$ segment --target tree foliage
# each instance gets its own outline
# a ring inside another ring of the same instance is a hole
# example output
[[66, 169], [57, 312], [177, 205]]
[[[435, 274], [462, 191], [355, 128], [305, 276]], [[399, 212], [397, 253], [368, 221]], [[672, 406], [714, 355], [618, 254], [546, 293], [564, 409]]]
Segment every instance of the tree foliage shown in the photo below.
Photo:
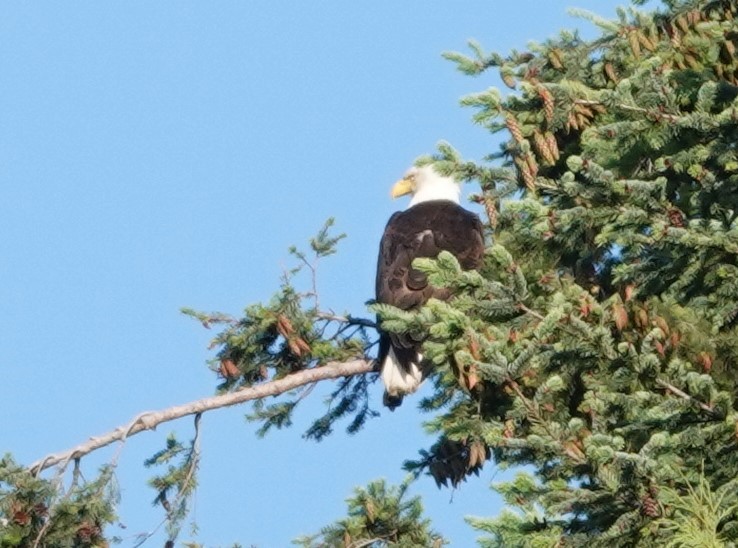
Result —
[[118, 494], [113, 475], [113, 467], [108, 465], [103, 467], [95, 480], [84, 481], [76, 465], [70, 485], [63, 485], [58, 477], [56, 481], [37, 478], [26, 468], [17, 463], [7, 454], [0, 461], [0, 547], [18, 547], [37, 546], [90, 548], [107, 545], [104, 532], [105, 526], [113, 522], [116, 516], [115, 507], [118, 501]]
[[[210, 364], [223, 380], [217, 389], [221, 391], [230, 391], [283, 377], [294, 372], [360, 357], [369, 357], [369, 351], [374, 345], [368, 328], [374, 328], [374, 321], [338, 315], [320, 308], [317, 275], [318, 261], [336, 253], [337, 243], [346, 236], [331, 234], [333, 219], [329, 219], [316, 236], [310, 239], [310, 251], [306, 252], [292, 246], [290, 253], [298, 262], [296, 266], [283, 274], [279, 290], [268, 303], [258, 303], [247, 307], [242, 318], [236, 319], [221, 313], [208, 314], [185, 309], [185, 313], [197, 318], [207, 327], [217, 324], [225, 324], [225, 328], [216, 335], [210, 346], [218, 349], [217, 358]], [[368, 418], [376, 415], [368, 396], [368, 386], [376, 380], [376, 376], [366, 377], [347, 377], [341, 381], [328, 400], [326, 414], [317, 418], [305, 434], [307, 438], [319, 440], [332, 432], [335, 422], [343, 418], [352, 417], [347, 429], [349, 433], [357, 432]], [[291, 425], [291, 416], [300, 402], [313, 389], [308, 386], [296, 394], [289, 394], [269, 406], [262, 400], [255, 401], [248, 420], [262, 423], [257, 433], [262, 436], [273, 428], [283, 428]]]
[[323, 528], [319, 534], [298, 539], [293, 542], [305, 548], [329, 548], [336, 547], [357, 548], [361, 547], [376, 548], [407, 548], [420, 547], [439, 548], [446, 543], [444, 539], [430, 528], [430, 521], [422, 517], [422, 505], [419, 497], [406, 498], [411, 477], [398, 486], [388, 486], [384, 480], [373, 481], [364, 488], [357, 488], [353, 497], [348, 499], [348, 517]]
[[[690, 545], [679, 538], [711, 539], [709, 545], [735, 541], [736, 424], [735, 397], [738, 226], [736, 132], [738, 119], [735, 2], [674, 1], [655, 14], [620, 8], [616, 22], [583, 13], [603, 31], [590, 42], [569, 32], [511, 55], [485, 54], [477, 43], [471, 44], [473, 55], [447, 54], [464, 73], [478, 74], [497, 69], [503, 82], [514, 90], [505, 97], [495, 88], [467, 97], [463, 103], [476, 109], [475, 121], [492, 131], [508, 133], [500, 152], [491, 156], [495, 169], [462, 161], [452, 149], [442, 150], [436, 160], [445, 170], [482, 183], [476, 199], [486, 207], [495, 238], [481, 282], [448, 306], [463, 314], [466, 322], [460, 331], [453, 315], [428, 322], [433, 357], [444, 355], [462, 389], [451, 391], [443, 412], [430, 423], [442, 435], [459, 441], [484, 440], [498, 466], [531, 465], [536, 472], [497, 486], [511, 509], [497, 518], [472, 521], [490, 535], [485, 545]], [[709, 521], [698, 519], [699, 512], [719, 502]], [[410, 468], [430, 467], [434, 460], [425, 455]], [[469, 374], [480, 379], [469, 386]]]

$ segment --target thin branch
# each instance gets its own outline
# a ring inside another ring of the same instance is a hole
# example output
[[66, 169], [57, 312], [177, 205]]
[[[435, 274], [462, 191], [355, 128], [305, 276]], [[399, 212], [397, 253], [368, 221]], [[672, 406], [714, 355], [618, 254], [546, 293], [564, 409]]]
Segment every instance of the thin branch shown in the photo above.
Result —
[[190, 489], [192, 481], [195, 471], [199, 465], [200, 459], [200, 440], [201, 434], [200, 423], [202, 415], [201, 413], [197, 413], [194, 420], [195, 436], [192, 444], [192, 448], [190, 456], [190, 461], [185, 479], [183, 482], [173, 506], [176, 507], [180, 505]]
[[550, 427], [545, 419], [541, 415], [536, 405], [524, 395], [519, 385], [514, 379], [508, 377], [504, 380], [513, 390], [518, 397], [522, 402], [528, 412], [528, 416], [531, 421], [536, 421], [546, 432], [561, 448], [563, 452], [573, 460], [580, 464], [584, 462], [584, 454], [580, 455], [581, 451], [578, 447], [576, 451], [566, 447], [559, 437]]
[[171, 519], [186, 495], [188, 486], [192, 480], [195, 470], [199, 464], [200, 456], [200, 427], [201, 413], [197, 413], [194, 420], [195, 432], [195, 437], [192, 443], [192, 449], [190, 455], [187, 474], [181, 486], [173, 503], [168, 508], [163, 504], [166, 514], [165, 516], [153, 530], [138, 537], [134, 548], [141, 546], [147, 542], [167, 521]]
[[[622, 110], [641, 113], [653, 117], [657, 119], [666, 120], [671, 122], [675, 122], [680, 120], [679, 116], [658, 111], [649, 110], [645, 108], [636, 106], [619, 103], [616, 107]], [[605, 106], [602, 102], [594, 100], [585, 100], [581, 99], [573, 101], [576, 104], [586, 106]]]
[[301, 401], [307, 397], [314, 389], [317, 385], [317, 383], [313, 383], [309, 385], [303, 390], [302, 390], [299, 396], [296, 401], [298, 402]]
[[377, 328], [376, 322], [363, 318], [356, 318], [352, 316], [341, 316], [326, 312], [317, 312], [317, 318], [325, 320], [348, 324], [350, 326], [359, 326], [364, 327]]
[[253, 386], [243, 388], [237, 391], [201, 399], [161, 410], [141, 413], [128, 423], [99, 436], [92, 437], [87, 441], [63, 452], [48, 455], [32, 464], [29, 468], [34, 475], [58, 464], [66, 465], [69, 461], [82, 457], [96, 450], [146, 430], [153, 430], [160, 424], [184, 417], [267, 397], [278, 395], [304, 385], [324, 380], [346, 377], [367, 373], [373, 370], [374, 364], [373, 360], [358, 359], [347, 362], [330, 362], [323, 366], [300, 371], [276, 380]]
[[292, 254], [297, 257], [310, 271], [311, 275], [311, 284], [312, 290], [309, 292], [302, 295], [313, 298], [315, 309], [319, 309], [319, 297], [317, 289], [317, 264], [319, 256], [315, 257], [313, 262], [308, 261], [304, 253], [295, 249]]
[[55, 515], [54, 514], [55, 509], [62, 503], [70, 499], [81, 474], [79, 458], [75, 458], [71, 483], [65, 493], [63, 485], [64, 468], [57, 469], [53, 482], [57, 485], [53, 495], [52, 502], [49, 506], [48, 518], [40, 529], [33, 543], [33, 548], [38, 548], [41, 544], [43, 538], [48, 530], [54, 522]]
[[715, 413], [714, 407], [713, 407], [698, 400], [669, 383], [658, 378], [655, 383], [664, 388], [669, 392], [687, 401], [696, 405], [701, 409], [711, 414]]
[[398, 531], [394, 530], [381, 536], [370, 539], [358, 540], [348, 546], [351, 548], [363, 548], [372, 544], [376, 542], [385, 540], [396, 535]]
[[545, 317], [539, 313], [531, 309], [525, 305], [521, 303], [520, 302], [517, 306], [519, 310], [520, 310], [542, 321], [546, 318]]
[[313, 262], [307, 265], [311, 271], [312, 291], [314, 298], [314, 305], [316, 310], [320, 308], [319, 295], [317, 288], [317, 269], [318, 257], [316, 256]]

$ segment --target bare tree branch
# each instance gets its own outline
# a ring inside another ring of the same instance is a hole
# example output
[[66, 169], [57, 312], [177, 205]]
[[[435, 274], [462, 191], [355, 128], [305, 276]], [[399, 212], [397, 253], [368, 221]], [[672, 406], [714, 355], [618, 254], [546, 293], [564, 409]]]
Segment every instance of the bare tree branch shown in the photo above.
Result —
[[279, 379], [248, 387], [236, 391], [197, 400], [184, 404], [160, 410], [141, 413], [128, 423], [102, 435], [92, 437], [87, 441], [63, 452], [48, 455], [32, 464], [29, 469], [35, 474], [58, 464], [66, 465], [69, 461], [86, 455], [96, 450], [146, 430], [153, 430], [160, 424], [178, 419], [188, 415], [192, 415], [284, 393], [297, 387], [324, 380], [346, 377], [367, 373], [373, 370], [374, 364], [373, 360], [357, 359], [349, 362], [330, 362], [323, 366], [300, 371]]
[[715, 414], [715, 409], [711, 406], [700, 401], [669, 383], [658, 378], [655, 383], [664, 388], [669, 392], [697, 406], [701, 409], [711, 414]]
[[519, 310], [523, 311], [523, 312], [532, 316], [542, 321], [546, 318], [545, 317], [539, 313], [531, 309], [525, 305], [521, 303], [520, 302], [517, 306]]
[[317, 318], [329, 321], [334, 321], [347, 324], [350, 326], [356, 326], [367, 327], [376, 329], [378, 327], [376, 322], [363, 318], [358, 318], [351, 316], [342, 316], [334, 314], [331, 312], [319, 312], [317, 314]]

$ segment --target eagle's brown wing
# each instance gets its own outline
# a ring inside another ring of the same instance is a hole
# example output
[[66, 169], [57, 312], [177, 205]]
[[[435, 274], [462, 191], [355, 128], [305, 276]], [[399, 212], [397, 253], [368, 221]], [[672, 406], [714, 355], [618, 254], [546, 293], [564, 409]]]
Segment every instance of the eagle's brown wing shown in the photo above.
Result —
[[[422, 305], [431, 298], [446, 299], [450, 296], [448, 289], [432, 287], [428, 282], [426, 275], [412, 267], [413, 259], [420, 257], [434, 258], [442, 251], [448, 251], [458, 259], [463, 269], [470, 270], [478, 268], [481, 264], [484, 251], [484, 238], [482, 225], [477, 215], [452, 202], [439, 200], [420, 203], [402, 212], [395, 213], [387, 223], [380, 245], [376, 281], [376, 300], [406, 310], [414, 309]], [[382, 333], [380, 340], [379, 363], [383, 363], [391, 344], [400, 362], [408, 362], [416, 357], [419, 342], [408, 337]]]

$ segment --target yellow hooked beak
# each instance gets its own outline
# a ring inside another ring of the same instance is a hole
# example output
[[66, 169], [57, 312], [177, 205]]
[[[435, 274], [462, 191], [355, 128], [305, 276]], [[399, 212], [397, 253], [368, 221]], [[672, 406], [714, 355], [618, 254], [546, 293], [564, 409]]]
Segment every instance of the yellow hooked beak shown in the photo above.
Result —
[[415, 182], [409, 178], [405, 178], [400, 180], [395, 183], [391, 190], [391, 197], [396, 198], [412, 193], [415, 189]]

